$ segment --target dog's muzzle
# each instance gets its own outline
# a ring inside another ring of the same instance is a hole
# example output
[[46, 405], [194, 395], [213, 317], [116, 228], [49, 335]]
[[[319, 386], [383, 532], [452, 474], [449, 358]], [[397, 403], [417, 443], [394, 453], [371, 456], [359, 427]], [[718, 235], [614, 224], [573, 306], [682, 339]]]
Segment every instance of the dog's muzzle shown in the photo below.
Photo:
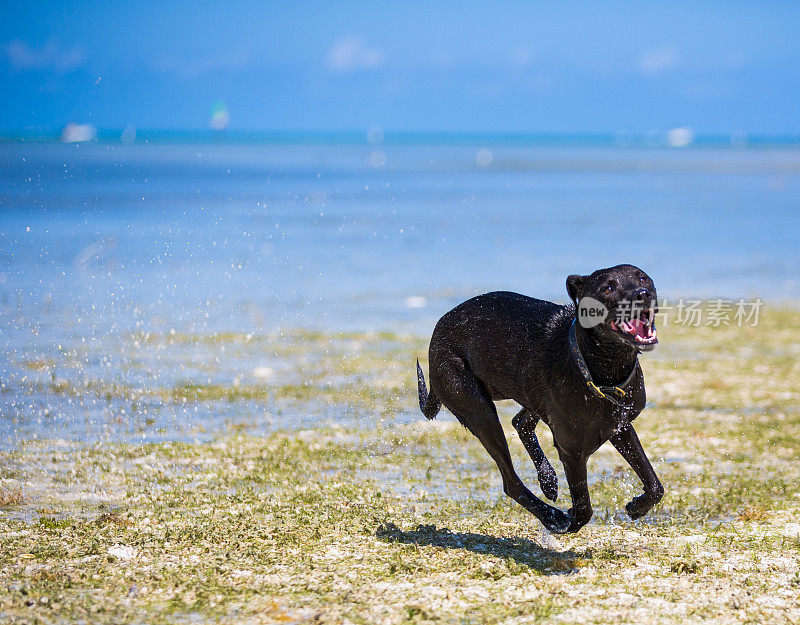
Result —
[[648, 307], [642, 307], [638, 310], [627, 311], [627, 315], [623, 314], [618, 316], [610, 322], [609, 326], [614, 330], [623, 334], [632, 341], [635, 345], [644, 347], [654, 345], [658, 342], [657, 333], [655, 326], [655, 310], [651, 305]]

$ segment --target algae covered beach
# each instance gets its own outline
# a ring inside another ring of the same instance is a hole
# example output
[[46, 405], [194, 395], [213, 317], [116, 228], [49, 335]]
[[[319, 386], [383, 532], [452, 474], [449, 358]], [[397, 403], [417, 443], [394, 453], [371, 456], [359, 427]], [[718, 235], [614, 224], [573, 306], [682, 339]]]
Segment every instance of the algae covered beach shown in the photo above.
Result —
[[[350, 415], [344, 422], [259, 433], [241, 422], [198, 441], [127, 442], [50, 439], [25, 441], [0, 455], [0, 613], [5, 622], [342, 622], [365, 623], [448, 622], [685, 623], [690, 621], [795, 623], [800, 616], [800, 467], [797, 462], [800, 328], [793, 309], [766, 306], [756, 327], [688, 327], [666, 322], [659, 350], [643, 359], [651, 404], [637, 422], [637, 430], [667, 490], [663, 503], [641, 521], [629, 522], [621, 508], [641, 487], [613, 449], [605, 445], [589, 462], [595, 517], [579, 534], [557, 537], [543, 534], [537, 521], [503, 495], [497, 472], [479, 443], [444, 412], [432, 423], [416, 417], [413, 357], [424, 353], [425, 340], [408, 334], [297, 333], [293, 336], [149, 336], [144, 349], [160, 352], [180, 342], [207, 346], [201, 358], [246, 349], [254, 359], [280, 351], [287, 364], [307, 371], [304, 384], [282, 383], [280, 373], [258, 382], [137, 389], [118, 384], [76, 389], [59, 380], [39, 389], [56, 400], [70, 394], [93, 394], [130, 415], [149, 401], [262, 413], [301, 412], [319, 401]], [[508, 423], [514, 407], [500, 404], [518, 471], [533, 488], [533, 468]], [[542, 444], [553, 461], [552, 447], [545, 433]], [[558, 505], [569, 507], [562, 492]]]

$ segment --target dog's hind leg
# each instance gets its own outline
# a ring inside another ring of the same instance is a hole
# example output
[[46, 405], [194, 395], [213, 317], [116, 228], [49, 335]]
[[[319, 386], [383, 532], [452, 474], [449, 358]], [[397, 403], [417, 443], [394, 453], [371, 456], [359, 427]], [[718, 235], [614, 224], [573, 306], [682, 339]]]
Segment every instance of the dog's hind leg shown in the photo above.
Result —
[[535, 432], [535, 428], [540, 418], [528, 409], [524, 407], [512, 420], [512, 425], [516, 429], [525, 448], [532, 460], [537, 471], [538, 480], [543, 493], [549, 499], [553, 501], [557, 500], [558, 486], [557, 477], [553, 467], [543, 452]]
[[564, 532], [569, 527], [571, 520], [568, 515], [544, 502], [531, 493], [515, 472], [505, 436], [494, 405], [485, 387], [460, 358], [454, 357], [444, 359], [437, 371], [438, 378], [436, 388], [440, 399], [469, 431], [478, 438], [497, 465], [502, 477], [504, 492], [534, 515], [552, 532]]

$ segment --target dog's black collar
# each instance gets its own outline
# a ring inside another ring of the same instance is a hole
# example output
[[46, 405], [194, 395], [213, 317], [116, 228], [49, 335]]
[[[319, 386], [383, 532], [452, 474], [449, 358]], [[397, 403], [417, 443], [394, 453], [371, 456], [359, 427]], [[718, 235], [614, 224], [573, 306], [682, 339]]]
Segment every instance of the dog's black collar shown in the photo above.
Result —
[[572, 323], [569, 330], [569, 337], [570, 349], [575, 363], [582, 375], [588, 387], [595, 396], [609, 401], [615, 405], [623, 407], [629, 405], [632, 398], [626, 390], [633, 380], [637, 369], [636, 363], [632, 368], [631, 372], [625, 381], [618, 385], [603, 385], [599, 386], [594, 383], [591, 374], [577, 342], [575, 325], [577, 320], [573, 319]]

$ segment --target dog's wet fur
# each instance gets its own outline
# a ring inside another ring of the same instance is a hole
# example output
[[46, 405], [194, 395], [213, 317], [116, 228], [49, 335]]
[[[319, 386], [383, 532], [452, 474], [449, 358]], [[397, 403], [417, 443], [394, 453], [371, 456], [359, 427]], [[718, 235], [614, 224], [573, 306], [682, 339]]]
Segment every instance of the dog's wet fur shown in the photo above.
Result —
[[[565, 306], [510, 292], [492, 292], [469, 299], [444, 315], [436, 324], [429, 347], [429, 392], [421, 368], [417, 362], [420, 407], [426, 418], [433, 419], [443, 404], [483, 445], [500, 470], [505, 493], [537, 517], [553, 533], [576, 532], [590, 520], [592, 511], [587, 482], [587, 459], [609, 439], [644, 484], [644, 492], [625, 505], [631, 519], [641, 518], [663, 497], [663, 488], [646, 456], [632, 423], [645, 406], [644, 378], [638, 362], [639, 352], [652, 350], [657, 342], [654, 321], [658, 301], [653, 281], [644, 271], [632, 265], [620, 265], [584, 275], [570, 275], [565, 284], [573, 304]], [[540, 419], [548, 425], [565, 472], [573, 505], [567, 514], [538, 498], [523, 484], [514, 469], [505, 436], [493, 401], [512, 399], [523, 407], [512, 422], [534, 463], [543, 494], [554, 502], [557, 497], [557, 478], [536, 437], [535, 428]], [[626, 392], [626, 402], [622, 406], [592, 391], [570, 348], [569, 331], [574, 322], [577, 344], [595, 384], [614, 386], [635, 372]], [[578, 303], [586, 296], [603, 303], [609, 314], [599, 325], [586, 329], [576, 322]], [[626, 305], [635, 317], [621, 321]]]

